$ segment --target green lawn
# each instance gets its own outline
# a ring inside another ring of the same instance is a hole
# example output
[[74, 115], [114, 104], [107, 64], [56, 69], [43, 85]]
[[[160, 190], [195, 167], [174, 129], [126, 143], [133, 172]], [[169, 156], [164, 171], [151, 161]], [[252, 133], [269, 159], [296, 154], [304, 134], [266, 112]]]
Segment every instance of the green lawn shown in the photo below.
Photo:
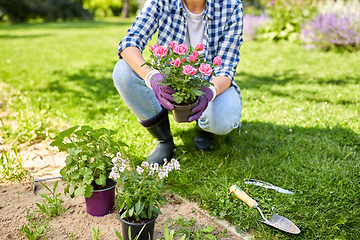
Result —
[[[192, 143], [194, 123], [180, 124], [171, 119], [172, 130], [176, 144], [175, 157], [179, 159], [182, 169], [180, 173], [171, 177], [168, 182], [169, 187], [180, 195], [197, 202], [212, 213], [236, 224], [238, 231], [252, 232], [257, 239], [360, 239], [360, 130], [359, 126], [360, 94], [360, 52], [350, 53], [322, 52], [304, 49], [300, 46], [291, 43], [245, 42], [241, 50], [242, 54], [236, 77], [238, 83], [242, 90], [243, 104], [242, 130], [240, 136], [235, 132], [216, 138], [214, 152], [203, 154], [195, 150]], [[0, 141], [8, 143], [30, 141], [40, 138], [50, 138], [63, 128], [79, 124], [110, 128], [118, 131], [117, 137], [129, 145], [128, 152], [140, 161], [145, 159], [155, 143], [149, 133], [140, 125], [121, 99], [113, 85], [111, 76], [113, 67], [117, 60], [117, 46], [133, 20], [107, 19], [93, 22], [0, 25], [0, 111], [9, 111], [0, 121]], [[258, 201], [265, 215], [269, 218], [274, 212], [293, 221], [301, 230], [301, 234], [296, 236], [284, 233], [260, 223], [261, 217], [257, 211], [249, 208], [233, 196], [227, 194], [232, 183], [249, 190], [249, 195]], [[295, 192], [293, 196], [255, 186], [246, 185], [243, 180], [248, 177], [262, 180]], [[16, 121], [17, 127], [5, 123]]]

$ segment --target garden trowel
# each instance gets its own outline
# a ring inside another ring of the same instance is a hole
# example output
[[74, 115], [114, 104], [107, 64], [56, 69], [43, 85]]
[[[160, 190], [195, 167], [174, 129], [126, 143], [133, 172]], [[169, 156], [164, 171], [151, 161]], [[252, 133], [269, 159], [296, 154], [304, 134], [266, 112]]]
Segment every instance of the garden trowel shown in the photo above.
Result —
[[276, 228], [283, 231], [294, 234], [298, 234], [300, 233], [300, 229], [291, 221], [284, 217], [280, 216], [276, 214], [273, 214], [270, 219], [266, 219], [258, 205], [258, 204], [255, 200], [250, 197], [241, 189], [237, 186], [233, 184], [230, 188], [230, 194], [234, 192], [236, 196], [250, 207], [255, 208], [260, 212], [261, 216], [261, 217], [265, 220], [261, 222], [263, 223]]
[[51, 180], [59, 178], [62, 178], [62, 176], [56, 176], [58, 177], [53, 177], [41, 179], [34, 179], [33, 182], [33, 192], [35, 195], [38, 188], [36, 185], [36, 182], [40, 182], [44, 181]]

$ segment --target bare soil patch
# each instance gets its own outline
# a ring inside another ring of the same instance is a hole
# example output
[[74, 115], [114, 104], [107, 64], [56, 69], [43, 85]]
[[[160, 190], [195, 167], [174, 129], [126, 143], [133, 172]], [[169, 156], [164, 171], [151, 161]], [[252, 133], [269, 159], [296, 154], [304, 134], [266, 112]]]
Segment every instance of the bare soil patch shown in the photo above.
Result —
[[[53, 230], [47, 234], [47, 239], [69, 239], [68, 235], [72, 233], [80, 239], [91, 239], [91, 231], [92, 227], [100, 229], [101, 233], [107, 233], [102, 239], [112, 240], [117, 238], [115, 234], [115, 229], [121, 232], [121, 225], [116, 211], [103, 217], [94, 217], [86, 213], [86, 207], [84, 197], [78, 197], [73, 199], [65, 197], [63, 205], [66, 209], [65, 213], [51, 219], [49, 227]], [[25, 237], [21, 237], [19, 233], [21, 226], [28, 223], [25, 217], [26, 213], [26, 208], [33, 211], [39, 210], [35, 203], [40, 202], [42, 198], [33, 192], [34, 181], [30, 179], [21, 183], [8, 183], [0, 182], [0, 239], [26, 239]], [[209, 216], [193, 204], [176, 197], [169, 198], [169, 202], [161, 208], [162, 214], [157, 218], [155, 226], [154, 239], [163, 238], [163, 228], [165, 223], [170, 217], [174, 219], [181, 215], [188, 219], [192, 218], [196, 220], [196, 225], [208, 226], [213, 225], [216, 233], [226, 232], [228, 236], [220, 239], [229, 240], [242, 239], [242, 238]], [[56, 148], [49, 147], [49, 142], [40, 142], [27, 147], [21, 150], [21, 152], [25, 158], [24, 167], [30, 171], [32, 177], [36, 179], [40, 179], [59, 176], [59, 171], [64, 164], [65, 157], [65, 153], [59, 153]], [[57, 180], [59, 182], [57, 193], [63, 193], [63, 184], [65, 182], [60, 179], [43, 181], [51, 190]], [[49, 193], [40, 183], [37, 183], [37, 192]], [[0, 152], [3, 150], [9, 150], [10, 146], [0, 145]]]

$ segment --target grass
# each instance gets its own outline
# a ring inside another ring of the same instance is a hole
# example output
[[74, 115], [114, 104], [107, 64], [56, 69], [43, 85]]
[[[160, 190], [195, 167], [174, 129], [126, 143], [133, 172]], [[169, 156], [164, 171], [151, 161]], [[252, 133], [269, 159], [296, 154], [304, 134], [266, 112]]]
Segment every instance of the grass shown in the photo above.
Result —
[[[216, 138], [214, 152], [203, 154], [195, 150], [192, 143], [194, 123], [178, 124], [171, 118], [172, 131], [176, 145], [175, 156], [181, 162], [182, 172], [169, 178], [168, 185], [180, 195], [194, 201], [198, 201], [202, 208], [237, 225], [238, 231], [251, 231], [257, 239], [360, 239], [360, 188], [360, 138], [359, 119], [360, 99], [359, 88], [360, 70], [358, 66], [360, 53], [344, 53], [309, 51], [292, 43], [245, 42], [242, 47], [241, 61], [237, 70], [236, 80], [242, 89], [243, 103], [242, 131], [240, 135], [235, 132]], [[117, 45], [134, 19], [106, 19], [100, 21], [90, 22], [0, 25], [0, 103], [2, 123], [0, 130], [1, 136], [0, 141], [4, 143], [18, 143], [50, 138], [66, 127], [81, 124], [118, 130], [117, 137], [129, 145], [128, 151], [141, 161], [145, 159], [155, 143], [149, 133], [143, 129], [121, 99], [113, 85], [111, 75], [113, 67], [117, 60]], [[296, 236], [281, 232], [259, 222], [261, 218], [257, 211], [249, 208], [233, 196], [227, 194], [232, 183], [248, 189], [249, 195], [256, 200], [267, 217], [277, 213], [293, 221], [301, 230], [301, 234]], [[255, 186], [244, 184], [244, 179], [249, 177], [265, 181], [295, 192], [292, 196]], [[8, 124], [15, 121], [15, 126]]]

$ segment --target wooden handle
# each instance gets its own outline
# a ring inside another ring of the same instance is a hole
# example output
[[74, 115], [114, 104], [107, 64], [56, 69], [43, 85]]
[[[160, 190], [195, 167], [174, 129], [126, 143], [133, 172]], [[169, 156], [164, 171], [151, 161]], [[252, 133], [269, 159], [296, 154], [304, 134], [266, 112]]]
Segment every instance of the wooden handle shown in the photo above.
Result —
[[250, 197], [241, 189], [237, 186], [236, 185], [232, 185], [230, 188], [230, 193], [235, 193], [236, 196], [250, 207], [256, 207], [258, 206], [257, 202]]

